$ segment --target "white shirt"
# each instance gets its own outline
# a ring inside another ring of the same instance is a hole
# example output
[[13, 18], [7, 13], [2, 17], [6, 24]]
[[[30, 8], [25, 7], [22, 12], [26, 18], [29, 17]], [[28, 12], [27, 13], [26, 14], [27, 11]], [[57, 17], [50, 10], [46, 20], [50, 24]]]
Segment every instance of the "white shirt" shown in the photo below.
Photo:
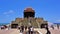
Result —
[[33, 27], [29, 28], [32, 30], [30, 31], [33, 31]]

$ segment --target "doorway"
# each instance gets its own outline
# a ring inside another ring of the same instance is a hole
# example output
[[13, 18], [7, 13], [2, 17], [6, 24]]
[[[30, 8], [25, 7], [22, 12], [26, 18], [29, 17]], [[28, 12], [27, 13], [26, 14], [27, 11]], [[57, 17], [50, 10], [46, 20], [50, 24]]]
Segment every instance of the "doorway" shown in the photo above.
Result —
[[11, 24], [11, 28], [17, 28], [18, 26], [18, 24]]

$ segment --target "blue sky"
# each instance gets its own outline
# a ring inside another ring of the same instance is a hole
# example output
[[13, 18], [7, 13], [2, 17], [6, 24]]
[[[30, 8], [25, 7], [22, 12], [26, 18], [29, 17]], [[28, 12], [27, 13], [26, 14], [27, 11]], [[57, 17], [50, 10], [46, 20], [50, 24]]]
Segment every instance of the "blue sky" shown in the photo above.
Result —
[[36, 12], [35, 17], [43, 17], [45, 21], [46, 20], [49, 22], [56, 23], [54, 22], [59, 23], [60, 21], [60, 0], [0, 0], [0, 23], [9, 23], [13, 20], [16, 20], [14, 19], [18, 17], [23, 18], [23, 13], [24, 9], [28, 7], [32, 7], [35, 11]]

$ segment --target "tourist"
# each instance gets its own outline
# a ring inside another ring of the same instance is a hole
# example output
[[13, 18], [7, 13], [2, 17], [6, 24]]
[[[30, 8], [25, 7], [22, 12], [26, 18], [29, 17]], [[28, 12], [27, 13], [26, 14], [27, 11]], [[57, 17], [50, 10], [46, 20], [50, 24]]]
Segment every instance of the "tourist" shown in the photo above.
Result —
[[51, 28], [54, 29], [53, 25], [51, 25]]
[[21, 28], [21, 32], [25, 31], [24, 30], [24, 26], [22, 24]]
[[28, 33], [30, 34], [31, 31], [30, 30], [31, 25], [30, 27], [29, 25], [28, 29]]
[[33, 27], [31, 26], [30, 30], [31, 28], [31, 34], [33, 34]]
[[48, 29], [46, 34], [51, 34], [51, 33]]
[[48, 28], [49, 27], [46, 27], [47, 33], [45, 34], [51, 34], [51, 33]]
[[28, 32], [30, 33], [28, 34], [33, 34], [33, 28], [34, 27], [30, 26]]
[[4, 29], [4, 26], [1, 26], [1, 30]]
[[59, 30], [59, 25], [57, 23], [57, 27]]
[[20, 26], [16, 27], [20, 30]]
[[27, 30], [27, 26], [25, 26], [25, 30]]

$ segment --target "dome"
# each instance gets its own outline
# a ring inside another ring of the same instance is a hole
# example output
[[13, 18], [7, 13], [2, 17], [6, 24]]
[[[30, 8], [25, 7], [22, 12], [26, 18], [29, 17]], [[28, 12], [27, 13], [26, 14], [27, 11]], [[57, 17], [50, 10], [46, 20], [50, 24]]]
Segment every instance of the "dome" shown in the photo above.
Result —
[[27, 8], [23, 11], [26, 12], [34, 12], [34, 10], [33, 9], [29, 7], [30, 8]]

